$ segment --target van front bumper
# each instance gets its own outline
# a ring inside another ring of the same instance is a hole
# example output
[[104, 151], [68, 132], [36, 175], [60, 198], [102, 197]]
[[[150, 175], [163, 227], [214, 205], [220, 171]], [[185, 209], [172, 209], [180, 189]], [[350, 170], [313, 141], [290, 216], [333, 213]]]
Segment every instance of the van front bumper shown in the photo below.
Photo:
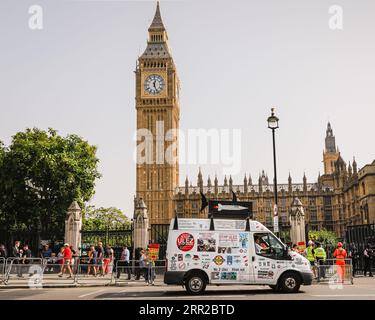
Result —
[[313, 277], [313, 273], [311, 272], [303, 272], [305, 273], [301, 273], [302, 279], [304, 285], [311, 285], [312, 283]]
[[184, 281], [185, 272], [175, 271], [167, 271], [164, 276], [164, 283], [168, 285], [182, 285]]

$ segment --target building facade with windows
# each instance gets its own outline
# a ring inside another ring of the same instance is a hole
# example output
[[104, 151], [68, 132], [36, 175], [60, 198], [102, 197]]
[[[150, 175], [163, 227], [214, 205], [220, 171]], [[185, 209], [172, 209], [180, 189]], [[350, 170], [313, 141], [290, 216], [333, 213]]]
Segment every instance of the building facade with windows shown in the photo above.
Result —
[[[325, 148], [323, 154], [324, 174], [318, 176], [317, 181], [313, 183], [308, 183], [306, 176], [302, 177], [302, 183], [294, 183], [290, 175], [286, 184], [277, 185], [278, 197], [279, 225], [286, 231], [290, 226], [289, 215], [293, 199], [298, 197], [304, 206], [307, 231], [324, 229], [336, 232], [340, 237], [344, 237], [347, 226], [374, 223], [375, 219], [375, 161], [358, 170], [356, 160], [348, 164], [343, 160], [337, 147], [331, 124], [328, 123], [325, 142]], [[245, 176], [242, 185], [233, 184], [232, 177], [224, 178], [224, 184], [219, 185], [217, 177], [215, 177], [213, 184], [209, 176], [205, 185], [202, 173], [198, 172], [197, 183], [194, 185], [186, 179], [184, 187], [177, 188], [175, 194], [176, 212], [182, 217], [207, 217], [207, 211], [200, 212], [200, 191], [209, 199], [232, 200], [232, 191], [236, 193], [238, 200], [243, 201], [252, 201], [254, 218], [272, 229], [273, 223], [274, 189], [273, 184], [269, 182], [268, 176], [263, 171], [254, 185], [251, 176]]]

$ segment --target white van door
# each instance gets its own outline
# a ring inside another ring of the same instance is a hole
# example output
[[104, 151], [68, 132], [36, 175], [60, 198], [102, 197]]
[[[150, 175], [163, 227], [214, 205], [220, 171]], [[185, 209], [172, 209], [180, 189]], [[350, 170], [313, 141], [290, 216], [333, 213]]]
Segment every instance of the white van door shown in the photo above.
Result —
[[252, 257], [253, 274], [254, 278], [254, 283], [263, 284], [267, 284], [271, 285], [276, 284], [280, 274], [282, 271], [285, 261], [283, 260], [284, 248], [283, 244], [271, 233], [267, 232], [260, 232], [258, 233], [253, 233], [254, 253]]
[[238, 283], [248, 284], [254, 282], [252, 269], [250, 245], [251, 241], [251, 233], [246, 231], [242, 232], [234, 231], [220, 231], [217, 235], [217, 249], [216, 253], [212, 254], [212, 261], [210, 270], [211, 274], [211, 283], [218, 284]]

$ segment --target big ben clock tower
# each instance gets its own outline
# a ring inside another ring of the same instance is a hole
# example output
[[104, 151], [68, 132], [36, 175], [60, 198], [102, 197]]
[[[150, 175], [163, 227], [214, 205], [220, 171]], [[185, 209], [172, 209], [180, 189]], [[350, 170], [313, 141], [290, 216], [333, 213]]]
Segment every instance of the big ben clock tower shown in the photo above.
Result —
[[179, 82], [175, 65], [168, 46], [168, 36], [161, 17], [159, 3], [157, 2], [156, 12], [151, 25], [148, 30], [148, 40], [146, 49], [143, 54], [139, 57], [136, 70], [136, 94], [137, 128], [138, 132], [149, 132], [148, 139], [144, 136], [136, 142], [138, 148], [141, 144], [145, 144], [145, 140], [150, 139], [150, 148], [144, 150], [137, 160], [136, 179], [136, 196], [144, 200], [148, 210], [151, 225], [169, 224], [171, 219], [174, 215], [173, 195], [179, 183], [178, 142], [177, 130], [179, 129], [179, 100], [178, 96]]

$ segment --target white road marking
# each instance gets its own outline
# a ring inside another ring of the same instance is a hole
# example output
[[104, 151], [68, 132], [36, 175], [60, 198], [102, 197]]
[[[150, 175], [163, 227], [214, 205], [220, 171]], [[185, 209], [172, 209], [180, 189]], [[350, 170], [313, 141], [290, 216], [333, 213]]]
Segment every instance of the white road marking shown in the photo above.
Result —
[[317, 297], [375, 297], [375, 294], [340, 294], [332, 295], [334, 294], [328, 295], [330, 294], [325, 295], [324, 294], [320, 295], [312, 295], [310, 296]]
[[82, 298], [85, 297], [99, 293], [100, 293], [107, 290], [103, 289], [101, 290], [99, 290], [85, 294], [78, 296], [78, 298]]
[[22, 289], [20, 288], [15, 288], [13, 289], [0, 289], [0, 293], [13, 292], [23, 290], [29, 290], [29, 288]]

